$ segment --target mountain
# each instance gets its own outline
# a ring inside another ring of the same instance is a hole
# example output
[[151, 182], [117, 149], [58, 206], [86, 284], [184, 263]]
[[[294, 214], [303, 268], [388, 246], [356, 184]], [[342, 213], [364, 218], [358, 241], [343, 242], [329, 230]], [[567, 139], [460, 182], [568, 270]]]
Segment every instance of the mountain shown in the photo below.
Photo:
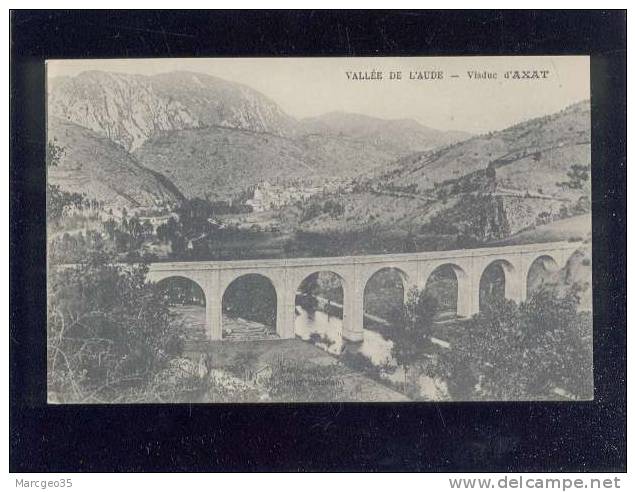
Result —
[[280, 232], [295, 232], [301, 242], [322, 247], [325, 238], [335, 254], [472, 247], [513, 238], [549, 237], [535, 228], [589, 212], [589, 181], [566, 187], [573, 164], [587, 170], [591, 164], [589, 100], [578, 103], [554, 114], [532, 119], [496, 132], [476, 136], [430, 129], [412, 120], [385, 120], [357, 114], [335, 113], [296, 121], [263, 95], [243, 85], [200, 74], [182, 72], [145, 76], [88, 71], [74, 77], [53, 78], [48, 85], [49, 140], [55, 139], [65, 149], [60, 166], [50, 169], [50, 182], [67, 190], [82, 192], [106, 202], [131, 208], [176, 203], [185, 196], [227, 200], [262, 180], [301, 180], [315, 184], [327, 178], [351, 178], [347, 193], [312, 195], [309, 204], [284, 206], [276, 215]]
[[472, 175], [487, 168], [495, 170], [497, 183], [500, 188], [528, 191], [538, 194], [556, 196], [572, 196], [556, 183], [566, 180], [566, 174], [572, 164], [589, 165], [591, 157], [590, 148], [590, 110], [589, 101], [582, 101], [554, 114], [526, 121], [500, 131], [474, 137], [443, 148], [413, 154], [395, 162], [377, 177], [375, 181], [398, 187], [416, 185], [421, 192], [433, 190], [440, 185]]
[[332, 112], [320, 116], [302, 119], [300, 123], [300, 132], [311, 135], [312, 134], [342, 136], [364, 141], [398, 154], [402, 154], [428, 150], [469, 138], [471, 135], [465, 132], [443, 131], [426, 127], [411, 119], [396, 119], [388, 120], [360, 114], [340, 112]]
[[288, 221], [298, 221], [299, 227], [309, 232], [368, 231], [419, 236], [427, 243], [418, 248], [463, 247], [503, 239], [526, 229], [589, 211], [589, 182], [581, 189], [570, 189], [559, 184], [570, 180], [567, 174], [573, 164], [590, 167], [591, 161], [589, 101], [583, 101], [554, 114], [523, 122], [503, 130], [474, 137], [448, 146], [403, 157], [369, 175], [358, 176], [354, 193], [338, 197], [324, 197], [324, 201], [338, 199], [345, 210], [339, 217], [325, 212], [302, 222], [302, 214], [292, 209], [286, 211]]
[[274, 102], [259, 92], [247, 86], [208, 75], [189, 72], [171, 72], [150, 77], [151, 87], [164, 99], [179, 101], [199, 121], [199, 127], [212, 126], [219, 126], [283, 136], [293, 136], [295, 132], [296, 120], [288, 115]]
[[218, 127], [210, 127], [161, 133], [149, 139], [133, 154], [137, 160], [145, 166], [166, 176], [188, 197], [196, 197], [214, 199], [227, 199], [263, 179], [289, 178], [316, 175], [315, 171], [305, 160], [303, 149], [292, 140], [271, 134], [261, 133]]
[[134, 150], [150, 137], [160, 132], [215, 126], [220, 126], [283, 135], [293, 134], [295, 122], [268, 98], [246, 86], [203, 74], [186, 72], [174, 72], [150, 76], [93, 71], [87, 71], [72, 77], [53, 78], [48, 83], [48, 106], [49, 114], [85, 127], [111, 139], [127, 150]]
[[64, 150], [58, 166], [48, 168], [48, 183], [59, 186], [65, 191], [85, 193], [87, 197], [95, 198], [109, 205], [130, 208], [169, 204], [174, 204], [183, 199], [181, 194], [172, 183], [156, 173], [141, 166], [130, 154], [107, 138], [99, 135], [93, 131], [49, 115], [48, 124], [48, 138]]
[[72, 77], [51, 78], [48, 87], [48, 115], [91, 130], [95, 134], [109, 139], [133, 156], [143, 166], [166, 176], [188, 197], [228, 198], [261, 181], [282, 178], [308, 178], [345, 177], [376, 172], [397, 159], [421, 150], [443, 145], [467, 136], [456, 132], [443, 132], [425, 127], [411, 120], [384, 120], [355, 114], [335, 113], [299, 121], [286, 114], [271, 100], [249, 87], [200, 73], [176, 72], [147, 76], [96, 71], [87, 71]]
[[164, 175], [175, 183], [185, 196], [215, 199], [228, 199], [256, 183], [266, 180], [288, 180], [296, 178], [319, 181], [327, 177], [337, 177], [354, 176], [382, 166], [394, 159], [395, 154], [361, 141], [347, 137], [308, 135], [291, 138], [270, 134], [219, 127], [210, 127], [198, 129], [164, 132], [150, 138], [132, 154], [142, 165]]

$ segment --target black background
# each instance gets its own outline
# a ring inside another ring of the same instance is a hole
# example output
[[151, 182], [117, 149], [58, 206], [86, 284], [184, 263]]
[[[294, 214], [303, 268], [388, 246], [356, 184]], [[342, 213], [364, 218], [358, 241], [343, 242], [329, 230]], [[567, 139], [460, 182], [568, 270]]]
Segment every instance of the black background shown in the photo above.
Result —
[[[626, 13], [622, 11], [250, 11], [13, 11], [11, 19], [11, 102], [10, 415], [10, 471], [299, 471], [303, 470], [384, 471], [624, 471], [626, 467]], [[504, 403], [471, 403], [70, 406], [46, 406], [45, 145], [45, 58], [240, 56], [537, 55], [543, 54], [590, 54], [592, 71], [592, 117], [595, 392], [594, 402]]]

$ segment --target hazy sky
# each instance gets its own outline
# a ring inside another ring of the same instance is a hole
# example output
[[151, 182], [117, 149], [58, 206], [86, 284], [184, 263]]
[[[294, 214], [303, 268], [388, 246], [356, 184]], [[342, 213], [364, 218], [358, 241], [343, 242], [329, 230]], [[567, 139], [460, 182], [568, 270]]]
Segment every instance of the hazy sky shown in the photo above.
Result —
[[[390, 119], [411, 118], [433, 128], [480, 133], [504, 128], [521, 121], [557, 111], [572, 103], [589, 98], [589, 56], [559, 57], [429, 57], [371, 58], [215, 58], [104, 60], [57, 60], [48, 62], [48, 76], [74, 75], [87, 70], [98, 70], [149, 75], [177, 70], [200, 72], [245, 84], [264, 94], [277, 103], [289, 114], [299, 118], [337, 111], [361, 113]], [[503, 73], [514, 70], [548, 70], [547, 79], [504, 79]], [[374, 71], [383, 71], [383, 80], [350, 80], [346, 72]], [[443, 71], [443, 80], [410, 80], [410, 72]], [[497, 79], [470, 80], [467, 71], [497, 72]], [[402, 80], [389, 80], [389, 71], [402, 71]]]

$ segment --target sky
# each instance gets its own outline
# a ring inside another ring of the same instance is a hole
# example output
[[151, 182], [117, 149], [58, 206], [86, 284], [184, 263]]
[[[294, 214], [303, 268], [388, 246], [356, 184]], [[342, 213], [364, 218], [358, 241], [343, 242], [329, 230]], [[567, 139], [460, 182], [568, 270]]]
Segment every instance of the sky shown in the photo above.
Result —
[[[590, 86], [589, 56], [506, 57], [389, 57], [275, 58], [199, 58], [84, 60], [52, 60], [47, 62], [48, 77], [73, 76], [88, 70], [97, 70], [146, 75], [180, 70], [204, 73], [244, 84], [262, 93], [274, 101], [287, 113], [297, 118], [309, 117], [336, 111], [359, 113], [387, 119], [413, 119], [426, 126], [443, 130], [456, 130], [481, 133], [502, 129], [522, 121], [558, 111], [571, 104], [589, 98]], [[514, 71], [547, 71], [545, 78], [505, 78], [503, 74]], [[417, 75], [421, 72], [443, 72], [443, 79], [410, 79], [410, 73]], [[353, 78], [353, 72], [365, 72], [370, 76], [372, 71], [382, 71], [382, 79], [362, 80]], [[495, 73], [497, 78], [469, 79], [468, 72]], [[389, 72], [401, 72], [402, 80], [390, 79]]]

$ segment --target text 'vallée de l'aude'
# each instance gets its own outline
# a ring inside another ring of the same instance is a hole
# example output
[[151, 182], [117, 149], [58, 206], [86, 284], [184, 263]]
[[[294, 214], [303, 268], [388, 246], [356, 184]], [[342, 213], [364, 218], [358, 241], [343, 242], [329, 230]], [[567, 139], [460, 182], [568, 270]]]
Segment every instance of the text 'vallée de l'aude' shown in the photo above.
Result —
[[550, 70], [536, 70], [509, 70], [501, 72], [482, 70], [470, 70], [463, 72], [453, 73], [449, 73], [439, 70], [418, 70], [405, 72], [401, 71], [384, 71], [380, 70], [360, 71], [344, 71], [347, 79], [353, 81], [377, 81], [390, 80], [394, 81], [409, 80], [424, 81], [443, 80], [449, 78], [464, 78], [470, 80], [537, 80], [550, 78]]

